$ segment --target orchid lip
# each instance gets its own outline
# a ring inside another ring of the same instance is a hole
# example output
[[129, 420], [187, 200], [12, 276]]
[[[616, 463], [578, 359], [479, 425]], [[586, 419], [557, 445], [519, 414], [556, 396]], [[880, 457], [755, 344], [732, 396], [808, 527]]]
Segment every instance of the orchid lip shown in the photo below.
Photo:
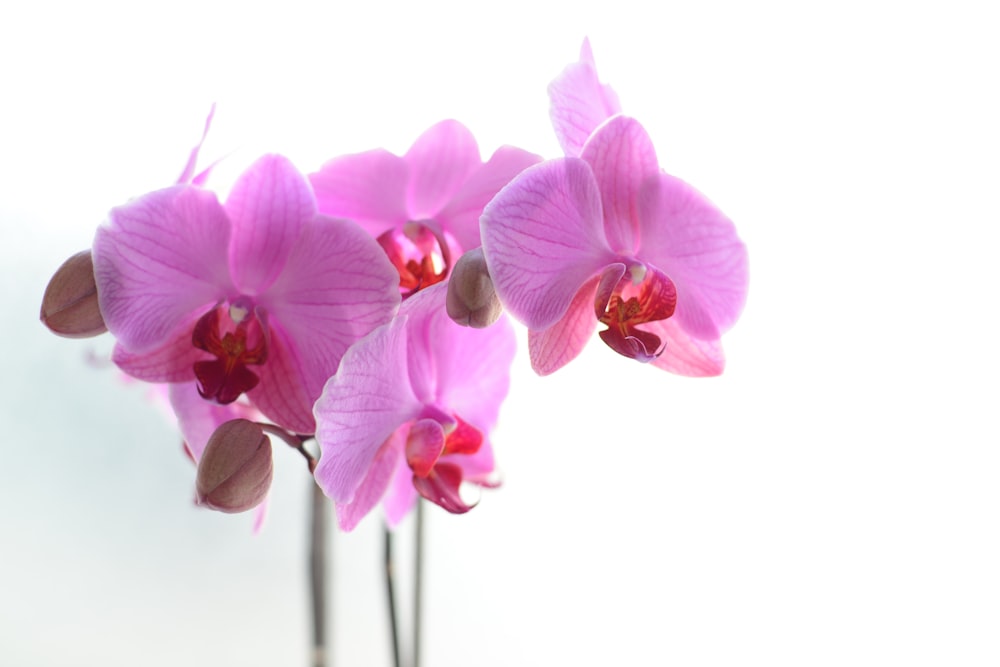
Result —
[[230, 302], [228, 308], [221, 304], [214, 307], [198, 320], [192, 334], [192, 344], [197, 348], [212, 354], [216, 359], [195, 362], [194, 369], [200, 395], [204, 398], [223, 404], [230, 404], [245, 393], [256, 387], [261, 378], [247, 366], [260, 365], [267, 361], [269, 336], [268, 328], [262, 317], [258, 316], [251, 300], [246, 297], [238, 297]]
[[401, 226], [390, 229], [378, 236], [377, 240], [400, 275], [399, 289], [402, 297], [406, 298], [421, 290], [443, 281], [448, 277], [451, 269], [451, 252], [448, 240], [437, 224], [430, 220], [408, 221]]
[[[666, 346], [657, 335], [638, 328], [640, 324], [664, 320], [672, 316], [676, 308], [677, 290], [672, 280], [656, 268], [642, 263], [636, 263], [628, 267], [627, 272], [618, 269], [614, 271], [607, 270], [602, 278], [595, 299], [595, 315], [600, 323], [607, 325], [607, 329], [599, 333], [602, 340], [615, 351], [622, 355], [645, 363], [654, 359], [664, 352]], [[617, 276], [617, 284], [612, 285]]]
[[440, 413], [447, 418], [446, 426], [433, 417], [423, 417], [411, 425], [406, 445], [406, 460], [413, 474], [412, 480], [414, 487], [421, 496], [452, 513], [465, 513], [473, 507], [462, 500], [459, 491], [464, 479], [462, 468], [455, 462], [442, 459], [449, 456], [472, 455], [478, 452], [484, 441], [482, 432], [455, 415], [449, 415], [429, 406], [424, 412]]

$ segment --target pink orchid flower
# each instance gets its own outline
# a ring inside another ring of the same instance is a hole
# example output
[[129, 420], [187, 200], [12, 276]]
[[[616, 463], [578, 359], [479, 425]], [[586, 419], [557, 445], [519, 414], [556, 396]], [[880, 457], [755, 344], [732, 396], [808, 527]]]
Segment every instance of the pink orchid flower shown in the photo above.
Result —
[[317, 437], [322, 453], [315, 475], [323, 491], [336, 502], [340, 526], [349, 531], [383, 498], [388, 522], [394, 527], [414, 504], [418, 494], [453, 513], [462, 513], [471, 509], [458, 492], [463, 481], [489, 487], [494, 464], [489, 435], [497, 420], [499, 407], [508, 390], [509, 372], [515, 349], [513, 330], [505, 318], [485, 330], [459, 326], [445, 314], [445, 285], [440, 283], [403, 302], [397, 317], [353, 346], [344, 357], [338, 373], [330, 379], [315, 407]]
[[725, 368], [720, 335], [734, 323], [742, 310], [747, 288], [747, 254], [731, 222], [694, 188], [660, 170], [652, 143], [639, 122], [620, 114], [606, 121], [588, 139], [579, 157], [560, 158], [529, 168], [503, 189], [485, 210], [481, 220], [484, 252], [497, 294], [506, 309], [529, 328], [529, 353], [535, 371], [542, 375], [556, 371], [578, 355], [599, 323], [607, 327], [599, 337], [616, 352], [679, 374], [695, 376], [717, 375]]
[[540, 157], [511, 146], [500, 147], [486, 163], [482, 163], [474, 136], [463, 125], [453, 120], [445, 120], [427, 130], [402, 158], [382, 149], [334, 158], [309, 177], [316, 194], [319, 211], [331, 216], [348, 218], [357, 222], [376, 238], [398, 271], [400, 291], [405, 297], [445, 279], [460, 253], [480, 246], [478, 220], [484, 206], [510, 179], [527, 167], [540, 161]]
[[93, 249], [95, 275], [102, 314], [117, 343], [112, 359], [128, 374], [148, 382], [195, 382], [202, 398], [228, 405], [244, 394], [252, 405], [279, 426], [304, 435], [316, 430], [311, 408], [327, 378], [334, 373], [348, 346], [392, 317], [399, 305], [398, 276], [377, 244], [352, 222], [317, 215], [314, 197], [305, 178], [283, 157], [272, 155], [259, 159], [236, 181], [224, 206], [210, 191], [184, 184], [152, 192], [111, 211], [109, 222], [98, 230]]

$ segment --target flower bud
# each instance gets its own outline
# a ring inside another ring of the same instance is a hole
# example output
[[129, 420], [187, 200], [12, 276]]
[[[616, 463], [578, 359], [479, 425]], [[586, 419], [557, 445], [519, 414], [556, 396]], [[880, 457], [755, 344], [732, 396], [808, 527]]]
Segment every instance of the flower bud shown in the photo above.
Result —
[[476, 328], [484, 328], [494, 323], [503, 311], [489, 274], [482, 248], [477, 248], [462, 255], [453, 267], [447, 290], [446, 309], [450, 318], [461, 325]]
[[85, 250], [72, 256], [56, 271], [45, 290], [40, 315], [41, 321], [53, 332], [61, 336], [73, 338], [82, 338], [96, 336], [107, 331], [99, 307], [91, 251]]
[[227, 513], [243, 512], [261, 503], [267, 494], [272, 481], [273, 472], [271, 443], [258, 424], [244, 419], [235, 419], [222, 424], [209, 439], [197, 468], [196, 504]]

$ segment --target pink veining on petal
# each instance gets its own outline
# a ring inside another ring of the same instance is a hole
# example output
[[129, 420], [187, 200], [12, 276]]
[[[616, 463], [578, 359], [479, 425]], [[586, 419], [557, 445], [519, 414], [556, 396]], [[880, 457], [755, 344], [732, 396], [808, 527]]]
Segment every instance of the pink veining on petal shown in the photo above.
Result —
[[318, 216], [304, 224], [300, 234], [289, 253], [285, 269], [267, 292], [258, 298], [258, 304], [285, 334], [289, 369], [295, 382], [301, 384], [305, 401], [300, 408], [303, 413], [311, 413], [312, 406], [328, 378], [335, 373], [343, 355], [353, 343], [390, 319], [398, 308], [397, 274], [377, 244], [361, 229], [349, 221]]
[[608, 121], [593, 133], [583, 148], [581, 156], [590, 165], [601, 193], [604, 216], [605, 232], [610, 246], [617, 254], [632, 255], [637, 251], [640, 240], [640, 194], [646, 182], [657, 177], [660, 172], [654, 147], [648, 135], [639, 123], [630, 117], [619, 115]]
[[496, 194], [500, 190], [516, 176], [529, 167], [540, 162], [541, 157], [518, 148], [507, 146], [501, 146], [486, 163], [472, 173], [443, 209], [436, 215], [436, 220], [454, 236], [462, 250], [469, 250], [481, 246], [479, 220], [484, 208]]
[[533, 370], [540, 375], [548, 375], [558, 370], [577, 357], [592, 337], [597, 324], [593, 309], [595, 294], [600, 277], [596, 276], [583, 284], [563, 317], [549, 328], [542, 330], [529, 330], [528, 335], [529, 356]]
[[212, 193], [188, 186], [176, 186], [142, 196], [111, 211], [109, 223], [98, 229], [93, 248], [94, 271], [101, 311], [108, 329], [132, 353], [143, 353], [163, 345], [181, 322], [188, 320], [193, 314], [226, 297], [233, 289], [228, 273], [226, 253], [230, 237], [230, 226], [223, 210]]
[[191, 338], [194, 322], [192, 321], [180, 326], [160, 347], [140, 353], [131, 352], [120, 343], [116, 344], [112, 356], [112, 361], [123, 371], [134, 378], [150, 382], [193, 382], [195, 378], [193, 367], [195, 363], [210, 359], [210, 355], [192, 345]]
[[400, 316], [374, 331], [345, 354], [338, 371], [327, 383], [314, 408], [317, 425], [316, 436], [322, 451], [320, 462], [315, 472], [316, 479], [328, 496], [341, 503], [350, 502], [364, 479], [378, 449], [398, 428], [416, 417], [421, 407], [410, 386], [408, 370], [405, 363], [407, 344], [406, 316]]
[[499, 298], [510, 314], [531, 329], [546, 329], [562, 318], [581, 285], [617, 259], [605, 237], [600, 192], [589, 165], [579, 158], [562, 158], [541, 163], [524, 171], [499, 193], [485, 209], [481, 221], [484, 254]]
[[233, 237], [229, 255], [233, 278], [242, 293], [256, 295], [266, 290], [282, 271], [303, 227], [316, 213], [315, 201], [308, 183], [287, 158], [279, 155], [267, 155], [259, 159], [238, 178], [225, 204], [225, 209], [232, 223]]

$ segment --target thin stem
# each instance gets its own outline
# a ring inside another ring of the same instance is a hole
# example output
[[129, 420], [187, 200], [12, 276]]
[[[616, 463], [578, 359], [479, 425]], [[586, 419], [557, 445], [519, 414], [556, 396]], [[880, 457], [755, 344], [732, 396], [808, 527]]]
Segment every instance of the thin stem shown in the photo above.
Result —
[[399, 633], [395, 600], [394, 585], [393, 550], [393, 539], [391, 531], [387, 524], [384, 528], [384, 561], [388, 604], [390, 620], [393, 660], [394, 667], [401, 667], [399, 639]]
[[258, 426], [264, 431], [278, 437], [284, 441], [291, 447], [299, 452], [306, 460], [310, 473], [314, 473], [318, 460], [304, 447], [304, 443], [314, 436], [302, 436], [293, 434], [286, 431], [275, 425], [262, 422], [257, 422]]
[[414, 577], [413, 640], [413, 667], [420, 667], [421, 659], [422, 615], [423, 577], [424, 523], [424, 500], [418, 496], [416, 510], [416, 531], [415, 546]]
[[329, 502], [318, 485], [312, 483], [310, 549], [310, 579], [313, 625], [313, 642], [312, 663], [313, 667], [327, 667], [326, 626], [326, 539], [327, 507]]

